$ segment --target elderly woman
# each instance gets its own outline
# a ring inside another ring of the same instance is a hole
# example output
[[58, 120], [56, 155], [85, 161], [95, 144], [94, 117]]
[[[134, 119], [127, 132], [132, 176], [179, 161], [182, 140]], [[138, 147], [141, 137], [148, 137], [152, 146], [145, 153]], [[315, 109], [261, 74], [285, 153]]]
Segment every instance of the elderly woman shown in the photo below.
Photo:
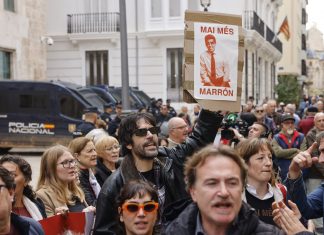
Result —
[[248, 167], [248, 171], [247, 184], [243, 192], [242, 199], [256, 209], [260, 219], [266, 223], [275, 225], [272, 215], [272, 202], [286, 201], [285, 197], [286, 191], [283, 185], [276, 183], [275, 174], [273, 169], [272, 154], [272, 150], [271, 145], [267, 139], [263, 138], [253, 138], [242, 141], [238, 144], [237, 149], [238, 152], [244, 160]]
[[95, 176], [96, 176], [98, 183], [99, 183], [101, 187], [105, 181], [119, 166], [119, 161], [120, 147], [119, 143], [117, 139], [111, 136], [104, 136], [97, 141], [95, 145], [96, 151], [98, 155], [98, 159], [97, 163]]
[[157, 193], [151, 185], [147, 182], [140, 180], [133, 180], [135, 181], [130, 181], [124, 185], [117, 200], [118, 209], [119, 215], [119, 219], [121, 223], [121, 231], [117, 231], [117, 234], [131, 235], [133, 234], [150, 235], [154, 234], [154, 227], [156, 222], [158, 218], [158, 197]]
[[85, 195], [85, 199], [88, 204], [95, 206], [97, 198], [101, 189], [101, 188], [96, 178], [92, 169], [96, 168], [97, 162], [97, 155], [93, 141], [85, 137], [80, 137], [72, 140], [68, 147], [76, 160], [77, 160], [79, 171], [79, 175], [80, 185]]
[[4, 155], [0, 160], [0, 164], [5, 168], [13, 175], [16, 187], [15, 188], [15, 199], [12, 210], [16, 214], [25, 216], [30, 217], [36, 220], [41, 220], [46, 217], [45, 208], [43, 203], [36, 195], [32, 188], [29, 184], [32, 179], [32, 172], [31, 167], [29, 163], [19, 156], [11, 155]]
[[40, 167], [40, 174], [37, 186], [37, 195], [43, 202], [45, 206], [47, 216], [52, 216], [59, 213], [64, 213], [68, 211], [72, 212], [91, 211], [95, 211], [95, 208], [91, 206], [89, 207], [85, 200], [85, 197], [83, 192], [77, 183], [76, 164], [77, 164], [75, 159], [67, 148], [61, 145], [56, 145], [46, 150], [42, 155]]

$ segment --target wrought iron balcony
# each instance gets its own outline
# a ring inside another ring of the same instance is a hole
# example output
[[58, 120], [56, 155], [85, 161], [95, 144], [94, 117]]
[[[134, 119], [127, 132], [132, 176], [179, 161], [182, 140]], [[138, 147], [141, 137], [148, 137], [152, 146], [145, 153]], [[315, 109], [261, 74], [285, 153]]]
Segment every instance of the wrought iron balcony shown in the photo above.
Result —
[[119, 17], [119, 13], [114, 13], [109, 12], [105, 13], [92, 13], [74, 14], [70, 14], [68, 15], [67, 24], [67, 30], [69, 34], [80, 33], [90, 33], [113, 32], [119, 32], [120, 26]]
[[257, 15], [255, 11], [245, 11], [244, 20], [244, 27], [247, 29], [252, 30], [256, 30], [263, 38], [265, 34], [265, 25], [262, 19]]
[[274, 32], [267, 26], [266, 29], [266, 40], [273, 45], [276, 49], [282, 53], [282, 43]]

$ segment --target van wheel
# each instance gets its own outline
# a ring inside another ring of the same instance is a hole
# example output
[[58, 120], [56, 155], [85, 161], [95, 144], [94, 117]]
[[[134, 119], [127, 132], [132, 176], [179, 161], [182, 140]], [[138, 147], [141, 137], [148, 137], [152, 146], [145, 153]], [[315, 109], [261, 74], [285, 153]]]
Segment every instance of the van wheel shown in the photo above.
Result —
[[0, 148], [0, 154], [7, 154], [11, 149], [12, 148]]

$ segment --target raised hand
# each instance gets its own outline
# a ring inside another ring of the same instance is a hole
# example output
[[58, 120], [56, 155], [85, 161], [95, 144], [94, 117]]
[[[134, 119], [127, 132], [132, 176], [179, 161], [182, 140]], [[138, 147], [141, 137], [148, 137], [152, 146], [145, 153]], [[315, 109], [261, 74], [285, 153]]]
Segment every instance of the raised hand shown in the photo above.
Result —
[[315, 141], [306, 151], [300, 152], [293, 158], [289, 167], [289, 178], [291, 179], [295, 179], [299, 177], [301, 173], [301, 169], [307, 168], [311, 167], [313, 163], [317, 163], [318, 161], [318, 157], [312, 157], [311, 154], [316, 147], [317, 149], [317, 144]]
[[299, 232], [308, 231], [299, 220], [298, 215], [300, 215], [300, 213], [296, 204], [289, 200], [288, 202], [289, 206], [293, 209], [289, 209], [284, 203], [280, 203], [277, 207], [278, 208], [273, 210], [273, 219], [276, 224], [288, 235], [291, 235], [299, 233]]

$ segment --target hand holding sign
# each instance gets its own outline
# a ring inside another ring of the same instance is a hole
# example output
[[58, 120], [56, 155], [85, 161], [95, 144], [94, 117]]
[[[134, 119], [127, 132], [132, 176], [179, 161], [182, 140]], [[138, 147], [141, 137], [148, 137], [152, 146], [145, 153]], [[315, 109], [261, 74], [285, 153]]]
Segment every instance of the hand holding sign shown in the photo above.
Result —
[[317, 163], [318, 161], [318, 157], [312, 157], [311, 154], [316, 147], [317, 149], [317, 144], [315, 141], [307, 150], [299, 153], [293, 158], [291, 163], [289, 167], [289, 178], [291, 179], [295, 179], [299, 177], [301, 173], [301, 169], [307, 168], [311, 167], [313, 163]]

